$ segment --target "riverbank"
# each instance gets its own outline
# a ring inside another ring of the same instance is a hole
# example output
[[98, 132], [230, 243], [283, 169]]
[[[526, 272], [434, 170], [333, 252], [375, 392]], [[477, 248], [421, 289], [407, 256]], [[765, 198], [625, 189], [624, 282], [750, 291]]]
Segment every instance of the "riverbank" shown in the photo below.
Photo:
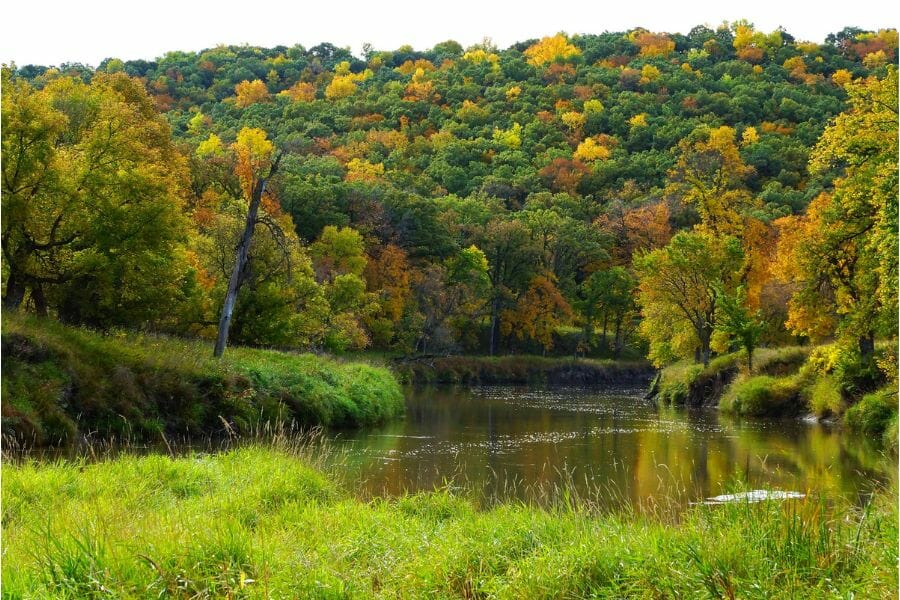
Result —
[[653, 366], [644, 361], [637, 361], [555, 358], [526, 355], [505, 356], [450, 356], [401, 358], [392, 362], [392, 368], [404, 382], [419, 384], [540, 384], [573, 385], [623, 384], [647, 385], [654, 374]]
[[302, 427], [318, 426], [351, 427], [377, 424], [399, 416], [403, 410], [403, 393], [389, 369], [316, 356], [236, 347], [229, 348], [222, 360], [214, 360], [209, 342], [126, 333], [104, 335], [85, 329], [64, 326], [54, 321], [4, 313], [2, 336], [2, 433], [27, 445], [65, 444], [88, 434], [103, 439], [158, 440], [163, 436], [192, 437], [230, 432], [246, 433], [267, 423], [287, 422]]
[[445, 491], [363, 502], [353, 497], [303, 449], [250, 447], [215, 455], [122, 457], [103, 463], [2, 464], [4, 533], [3, 588], [7, 597], [155, 596], [260, 598], [279, 597], [495, 597], [499, 598], [582, 597], [891, 597], [897, 590], [897, 490], [882, 491], [863, 509], [836, 499], [806, 499], [692, 507], [678, 514], [661, 502], [647, 513], [598, 514], [590, 500], [559, 491], [557, 505], [545, 510], [522, 504], [504, 504], [485, 510], [463, 496]]
[[752, 374], [748, 370], [745, 354], [738, 352], [716, 357], [706, 366], [684, 361], [665, 367], [652, 385], [652, 398], [663, 406], [716, 407], [725, 412], [741, 416], [764, 417], [794, 417], [806, 415], [838, 422], [871, 438], [881, 439], [886, 447], [896, 449], [898, 422], [896, 367], [896, 346], [887, 345], [880, 346], [872, 359], [861, 359], [858, 353], [832, 345], [813, 347], [788, 347], [759, 349], [754, 355], [754, 368]]

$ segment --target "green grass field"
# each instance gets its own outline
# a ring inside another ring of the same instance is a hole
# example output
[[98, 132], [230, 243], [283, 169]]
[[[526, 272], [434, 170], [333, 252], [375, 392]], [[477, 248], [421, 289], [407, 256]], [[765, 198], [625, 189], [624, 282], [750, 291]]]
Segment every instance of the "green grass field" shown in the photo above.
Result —
[[363, 502], [343, 487], [309, 446], [282, 443], [178, 458], [121, 456], [102, 462], [4, 463], [2, 494], [3, 550], [3, 598], [568, 598], [572, 597], [703, 598], [888, 598], [897, 595], [897, 490], [882, 491], [862, 508], [839, 499], [812, 499], [693, 506], [681, 512], [658, 505], [657, 511], [602, 514], [588, 498], [576, 498], [559, 489], [554, 502], [544, 509], [521, 503], [500, 503], [487, 508], [451, 490]]

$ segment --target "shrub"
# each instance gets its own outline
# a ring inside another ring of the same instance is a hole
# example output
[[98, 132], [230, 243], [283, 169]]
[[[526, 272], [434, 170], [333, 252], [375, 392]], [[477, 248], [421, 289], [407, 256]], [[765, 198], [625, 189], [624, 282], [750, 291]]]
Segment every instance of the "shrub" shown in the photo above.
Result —
[[844, 421], [848, 428], [864, 434], [868, 437], [879, 437], [886, 436], [889, 441], [897, 439], [897, 432], [890, 429], [896, 429], [898, 408], [897, 404], [898, 400], [896, 386], [887, 386], [876, 391], [865, 395], [860, 401], [849, 408], [845, 414]]
[[831, 415], [840, 415], [843, 411], [844, 404], [838, 384], [832, 376], [825, 375], [815, 379], [815, 381], [807, 390], [808, 402], [809, 406], [813, 413], [820, 417]]
[[723, 411], [750, 416], [782, 416], [799, 414], [804, 406], [800, 396], [801, 382], [799, 377], [778, 378], [765, 375], [736, 379], [727, 389], [720, 403], [720, 407]]

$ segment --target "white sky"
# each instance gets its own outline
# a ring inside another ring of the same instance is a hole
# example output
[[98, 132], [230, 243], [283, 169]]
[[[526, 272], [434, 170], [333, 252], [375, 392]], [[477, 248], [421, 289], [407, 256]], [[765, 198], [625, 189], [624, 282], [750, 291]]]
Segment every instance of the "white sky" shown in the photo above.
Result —
[[702, 0], [638, 1], [606, 0], [532, 1], [446, 0], [431, 2], [408, 0], [370, 0], [362, 3], [345, 0], [256, 0], [205, 2], [193, 0], [155, 0], [138, 2], [99, 0], [8, 0], [0, 13], [3, 23], [0, 39], [0, 63], [53, 65], [65, 62], [81, 62], [95, 66], [105, 57], [152, 60], [171, 50], [199, 50], [221, 44], [247, 44], [265, 46], [303, 44], [306, 48], [326, 41], [360, 55], [362, 44], [369, 41], [377, 50], [392, 50], [406, 43], [421, 51], [450, 38], [467, 47], [489, 36], [501, 49], [519, 41], [565, 31], [571, 34], [626, 30], [638, 26], [652, 30], [686, 33], [695, 25], [746, 18], [767, 32], [781, 25], [798, 39], [822, 42], [827, 34], [851, 25], [867, 29], [898, 27], [898, 3], [884, 0], [827, 0], [798, 2], [789, 0]]

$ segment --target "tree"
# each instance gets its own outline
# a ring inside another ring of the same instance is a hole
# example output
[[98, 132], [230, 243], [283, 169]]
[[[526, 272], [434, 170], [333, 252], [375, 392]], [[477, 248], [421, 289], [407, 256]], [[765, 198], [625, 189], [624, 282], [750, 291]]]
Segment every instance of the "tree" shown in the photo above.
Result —
[[523, 340], [526, 336], [540, 343], [545, 353], [553, 348], [553, 335], [563, 320], [571, 317], [571, 308], [554, 283], [552, 276], [538, 275], [533, 277], [526, 292], [520, 296], [514, 308], [504, 310], [501, 331], [505, 336], [514, 333], [519, 340]]
[[710, 343], [716, 327], [720, 299], [723, 293], [731, 293], [737, 286], [743, 258], [740, 242], [734, 237], [718, 237], [706, 232], [681, 232], [664, 248], [641, 254], [635, 258], [634, 264], [639, 280], [639, 301], [642, 311], [641, 333], [650, 342], [650, 358], [657, 364], [662, 364], [674, 358], [693, 355], [696, 361], [707, 365], [710, 358]]
[[566, 60], [573, 57], [579, 56], [581, 52], [578, 48], [571, 44], [563, 33], [550, 37], [545, 37], [525, 50], [524, 54], [528, 57], [528, 62], [533, 65], [540, 66], [559, 60]]
[[242, 81], [235, 86], [235, 104], [239, 107], [244, 108], [260, 102], [267, 102], [271, 99], [266, 83], [258, 79], [251, 81]]
[[522, 222], [494, 219], [480, 233], [478, 244], [488, 261], [488, 272], [491, 286], [490, 309], [491, 318], [489, 351], [492, 356], [496, 353], [501, 321], [501, 312], [505, 307], [513, 305], [519, 293], [530, 281], [539, 257], [539, 253], [526, 226]]
[[610, 324], [614, 327], [614, 352], [617, 356], [623, 345], [623, 327], [628, 319], [633, 316], [635, 307], [635, 289], [637, 282], [634, 276], [620, 265], [607, 270], [594, 272], [579, 286], [579, 297], [575, 304], [582, 316], [584, 325], [582, 336], [583, 345], [589, 349], [593, 344], [594, 331], [598, 322], [602, 322], [603, 338], [601, 342], [603, 349], [608, 348], [607, 332]]
[[719, 291], [719, 301], [717, 321], [717, 330], [730, 340], [735, 340], [747, 354], [748, 371], [752, 373], [753, 367], [753, 353], [764, 331], [765, 323], [759, 310], [752, 313], [747, 307], [746, 289], [739, 285], [733, 294], [726, 293], [723, 289]]
[[195, 283], [181, 243], [188, 224], [182, 212], [188, 177], [185, 162], [173, 145], [167, 121], [159, 115], [141, 83], [121, 73], [95, 75], [90, 85], [67, 77], [56, 77], [38, 92], [3, 69], [2, 148], [2, 247], [6, 280], [3, 301], [5, 308], [19, 308], [27, 298], [40, 314], [54, 308], [62, 319], [102, 327], [140, 324], [169, 319]]
[[798, 334], [820, 335], [835, 331], [840, 337], [855, 338], [863, 357], [873, 354], [875, 334], [897, 336], [897, 238], [898, 220], [897, 70], [891, 67], [883, 80], [873, 78], [848, 85], [850, 108], [838, 116], [823, 134], [813, 153], [810, 169], [821, 174], [833, 169], [837, 174], [832, 193], [823, 193], [810, 205], [805, 216], [782, 219], [779, 252], [780, 277], [794, 281], [796, 288], [790, 302], [788, 326]]
[[264, 131], [258, 129], [244, 128], [238, 133], [235, 143], [231, 146], [237, 157], [236, 170], [239, 176], [244, 196], [249, 204], [243, 233], [237, 247], [235, 260], [222, 309], [214, 352], [214, 357], [221, 357], [226, 347], [235, 304], [241, 286], [248, 276], [247, 269], [250, 246], [258, 219], [260, 203], [267, 192], [268, 181], [277, 173], [281, 155], [274, 157], [274, 145], [268, 140]]
[[686, 204], [694, 206], [699, 213], [703, 227], [716, 234], [734, 235], [739, 233], [741, 226], [741, 214], [751, 205], [752, 197], [744, 185], [745, 180], [754, 170], [742, 161], [735, 139], [736, 135], [734, 128], [726, 126], [712, 129], [703, 125], [678, 144], [679, 156], [675, 166], [669, 174], [670, 182], [666, 191]]

